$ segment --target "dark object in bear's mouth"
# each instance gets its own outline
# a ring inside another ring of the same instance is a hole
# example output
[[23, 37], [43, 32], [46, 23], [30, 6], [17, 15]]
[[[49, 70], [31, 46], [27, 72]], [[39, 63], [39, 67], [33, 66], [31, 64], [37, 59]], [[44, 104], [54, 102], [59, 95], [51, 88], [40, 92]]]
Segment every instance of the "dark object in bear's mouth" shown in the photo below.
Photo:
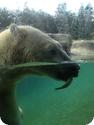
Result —
[[71, 78], [67, 80], [63, 86], [56, 88], [56, 90], [58, 90], [66, 88], [72, 83], [73, 78]]
[[56, 90], [58, 90], [66, 88], [72, 83], [73, 77], [78, 77], [78, 73], [80, 69], [80, 67], [77, 63], [71, 62], [66, 62], [68, 63], [63, 63], [63, 66], [62, 64], [63, 67], [62, 66], [63, 69], [63, 70], [57, 73], [57, 79], [62, 80], [65, 82], [63, 86], [56, 88]]

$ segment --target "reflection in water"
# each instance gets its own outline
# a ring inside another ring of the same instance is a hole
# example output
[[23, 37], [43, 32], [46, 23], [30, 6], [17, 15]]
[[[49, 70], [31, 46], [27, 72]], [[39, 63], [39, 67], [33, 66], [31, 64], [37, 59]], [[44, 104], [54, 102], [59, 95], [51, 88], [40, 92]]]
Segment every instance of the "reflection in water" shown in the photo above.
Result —
[[57, 85], [62, 85], [62, 81], [60, 82], [59, 82], [47, 77], [31, 76], [26, 77], [20, 81], [18, 82], [23, 83], [17, 87], [17, 94], [18, 102], [23, 110], [24, 117], [23, 115], [24, 123], [24, 125], [63, 125], [61, 124], [68, 125], [85, 125], [91, 121], [93, 116], [94, 116], [94, 74], [94, 64], [93, 62], [91, 63], [81, 63], [81, 70], [78, 78], [73, 80], [72, 85], [65, 89], [61, 91], [57, 91], [53, 88], [57, 88], [59, 86]]

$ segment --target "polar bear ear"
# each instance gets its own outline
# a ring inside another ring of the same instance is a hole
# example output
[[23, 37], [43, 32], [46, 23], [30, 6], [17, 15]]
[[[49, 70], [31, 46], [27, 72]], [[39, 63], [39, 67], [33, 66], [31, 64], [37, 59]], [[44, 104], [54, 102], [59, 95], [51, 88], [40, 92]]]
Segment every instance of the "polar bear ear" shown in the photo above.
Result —
[[14, 37], [14, 38], [18, 38], [19, 34], [19, 29], [17, 25], [15, 24], [11, 24], [10, 29], [10, 31]]

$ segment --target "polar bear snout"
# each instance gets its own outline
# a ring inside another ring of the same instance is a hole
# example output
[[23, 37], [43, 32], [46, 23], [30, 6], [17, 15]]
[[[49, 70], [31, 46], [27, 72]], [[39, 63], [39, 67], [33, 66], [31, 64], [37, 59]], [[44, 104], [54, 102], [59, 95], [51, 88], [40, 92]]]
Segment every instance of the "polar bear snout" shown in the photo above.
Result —
[[65, 66], [65, 73], [63, 74], [67, 74], [66, 75], [67, 80], [69, 78], [77, 77], [79, 72], [80, 68], [79, 64], [72, 62], [65, 64], [64, 68]]
[[[61, 70], [58, 71], [56, 77], [58, 80], [63, 80], [64, 81], [64, 85], [60, 87], [56, 88], [56, 90], [58, 90], [66, 88], [71, 84], [74, 77], [77, 77], [80, 69], [80, 66], [76, 63], [70, 62], [72, 63], [66, 63], [62, 65], [61, 66]], [[60, 69], [60, 68], [59, 67], [59, 69]]]
[[70, 75], [74, 76], [72, 77], [77, 77], [80, 69], [80, 65], [76, 63], [74, 63], [70, 65], [69, 68]]

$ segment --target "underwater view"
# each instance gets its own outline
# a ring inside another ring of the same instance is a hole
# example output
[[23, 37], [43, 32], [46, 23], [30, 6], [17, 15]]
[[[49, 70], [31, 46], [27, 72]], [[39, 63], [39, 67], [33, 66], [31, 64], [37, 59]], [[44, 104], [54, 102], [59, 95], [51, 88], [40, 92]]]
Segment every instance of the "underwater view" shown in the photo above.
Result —
[[85, 125], [89, 123], [93, 119], [94, 115], [94, 69], [94, 63], [92, 62], [83, 62], [85, 63], [80, 63], [80, 71], [78, 77], [73, 79], [72, 84], [68, 87], [64, 89], [58, 90], [56, 90], [54, 89], [61, 86], [63, 81], [57, 81], [49, 77], [33, 76], [35, 75], [31, 76], [30, 75], [25, 77], [19, 81], [18, 80], [17, 93], [17, 99], [18, 103], [21, 107], [23, 111], [23, 117], [22, 124], [25, 125]]

